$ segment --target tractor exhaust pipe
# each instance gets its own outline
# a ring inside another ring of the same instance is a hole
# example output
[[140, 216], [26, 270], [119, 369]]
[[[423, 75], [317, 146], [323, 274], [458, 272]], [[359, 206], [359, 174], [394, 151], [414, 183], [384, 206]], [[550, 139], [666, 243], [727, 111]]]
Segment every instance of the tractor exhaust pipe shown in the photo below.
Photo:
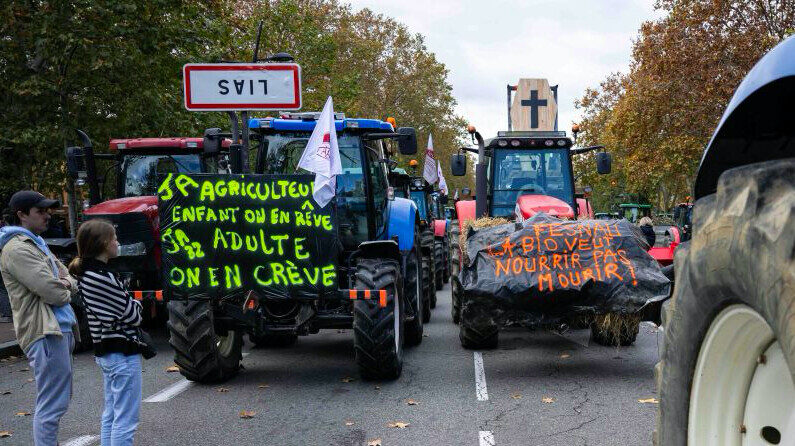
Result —
[[82, 149], [86, 172], [86, 180], [89, 187], [89, 205], [92, 206], [98, 204], [101, 200], [98, 182], [96, 172], [96, 168], [92, 142], [86, 133], [78, 129], [75, 129], [81, 141]]
[[477, 142], [478, 146], [478, 160], [475, 171], [476, 175], [476, 218], [487, 216], [486, 195], [487, 197], [487, 181], [486, 177], [487, 171], [487, 166], [485, 158], [485, 146], [483, 138], [474, 126], [470, 125], [467, 130]]

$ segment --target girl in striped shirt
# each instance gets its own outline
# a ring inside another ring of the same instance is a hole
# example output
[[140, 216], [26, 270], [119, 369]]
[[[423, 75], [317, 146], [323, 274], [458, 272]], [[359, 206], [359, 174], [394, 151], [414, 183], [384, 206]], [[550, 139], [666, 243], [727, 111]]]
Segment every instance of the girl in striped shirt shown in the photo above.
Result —
[[142, 320], [140, 303], [131, 298], [115, 274], [107, 265], [108, 260], [118, 256], [118, 244], [114, 227], [109, 221], [94, 219], [82, 223], [77, 234], [78, 255], [69, 266], [70, 273], [79, 279], [79, 286], [84, 302], [95, 354], [95, 359], [102, 371], [104, 380], [104, 409], [101, 428], [101, 446], [132, 445], [138, 423], [142, 394], [141, 384], [142, 378], [141, 356], [136, 343], [137, 327]]

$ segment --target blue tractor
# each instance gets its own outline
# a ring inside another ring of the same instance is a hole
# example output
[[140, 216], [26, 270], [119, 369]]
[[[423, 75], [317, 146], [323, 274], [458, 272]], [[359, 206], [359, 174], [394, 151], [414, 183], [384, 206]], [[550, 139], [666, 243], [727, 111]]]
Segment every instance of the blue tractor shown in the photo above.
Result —
[[[356, 362], [363, 379], [395, 379], [401, 374], [404, 346], [418, 345], [423, 339], [422, 263], [418, 209], [410, 199], [395, 197], [388, 182], [389, 158], [395, 145], [402, 154], [414, 154], [417, 146], [414, 128], [394, 129], [391, 123], [373, 119], [348, 119], [338, 112], [335, 122], [343, 174], [336, 177], [336, 198], [326, 206], [335, 206], [336, 225], [340, 246], [335, 265], [340, 288], [337, 293], [305, 299], [271, 299], [260, 295], [255, 311], [239, 312], [240, 305], [222, 306], [210, 301], [169, 301], [171, 341], [181, 373], [193, 381], [210, 382], [228, 379], [239, 371], [243, 334], [259, 346], [289, 345], [299, 336], [317, 333], [322, 329], [353, 329]], [[283, 113], [277, 118], [252, 118], [247, 123], [257, 151], [253, 169], [254, 174], [280, 174], [305, 173], [297, 165], [319, 117], [319, 113]]]

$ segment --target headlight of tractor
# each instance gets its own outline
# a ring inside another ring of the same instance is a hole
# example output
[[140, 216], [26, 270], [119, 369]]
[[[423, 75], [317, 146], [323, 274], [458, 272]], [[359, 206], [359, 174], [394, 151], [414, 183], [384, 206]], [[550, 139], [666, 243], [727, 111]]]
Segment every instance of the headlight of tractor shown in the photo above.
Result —
[[118, 255], [121, 257], [126, 256], [141, 256], [146, 255], [146, 245], [142, 242], [138, 242], [133, 244], [123, 245], [119, 245], [119, 251]]

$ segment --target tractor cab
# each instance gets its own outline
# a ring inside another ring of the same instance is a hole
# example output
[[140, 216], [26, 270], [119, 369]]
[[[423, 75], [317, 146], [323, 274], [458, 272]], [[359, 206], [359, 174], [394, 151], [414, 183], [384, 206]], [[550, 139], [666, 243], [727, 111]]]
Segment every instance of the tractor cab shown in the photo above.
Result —
[[[336, 212], [340, 239], [346, 252], [354, 251], [363, 242], [386, 238], [387, 224], [390, 219], [388, 202], [392, 198], [387, 175], [390, 155], [395, 141], [401, 153], [416, 153], [416, 136], [413, 128], [406, 127], [395, 130], [391, 123], [375, 119], [347, 119], [343, 113], [335, 113], [335, 121], [342, 173], [336, 177]], [[275, 174], [309, 173], [297, 166], [321, 113], [312, 112], [297, 113], [283, 113], [277, 118], [252, 118], [248, 123], [254, 141], [258, 142], [254, 173]]]
[[642, 218], [651, 216], [651, 204], [625, 203], [619, 205], [620, 213], [621, 217], [626, 219], [632, 223], [636, 223]]
[[434, 204], [431, 194], [433, 193], [433, 186], [429, 184], [421, 177], [412, 177], [409, 187], [410, 193], [410, 199], [417, 205], [421, 223], [421, 228], [423, 228], [431, 223], [435, 219], [433, 206]]
[[393, 168], [388, 175], [388, 181], [393, 190], [394, 196], [404, 198], [410, 199], [410, 191], [411, 177], [403, 168]]
[[[589, 206], [584, 206], [575, 193], [572, 155], [605, 148], [601, 146], [582, 148], [573, 148], [573, 142], [564, 131], [528, 131], [498, 132], [498, 136], [485, 141], [473, 130], [483, 147], [485, 161], [486, 188], [485, 207], [486, 215], [493, 217], [516, 218], [521, 221], [541, 212], [563, 219], [572, 219], [591, 216]], [[600, 163], [597, 156], [597, 165], [600, 173], [608, 173], [610, 169], [609, 155], [603, 152], [597, 155], [608, 158], [606, 163]], [[453, 154], [452, 166], [465, 164], [465, 156]], [[457, 206], [471, 207], [472, 202], [459, 201]], [[466, 172], [458, 168], [452, 172], [457, 176]], [[464, 215], [474, 217], [471, 211]]]

